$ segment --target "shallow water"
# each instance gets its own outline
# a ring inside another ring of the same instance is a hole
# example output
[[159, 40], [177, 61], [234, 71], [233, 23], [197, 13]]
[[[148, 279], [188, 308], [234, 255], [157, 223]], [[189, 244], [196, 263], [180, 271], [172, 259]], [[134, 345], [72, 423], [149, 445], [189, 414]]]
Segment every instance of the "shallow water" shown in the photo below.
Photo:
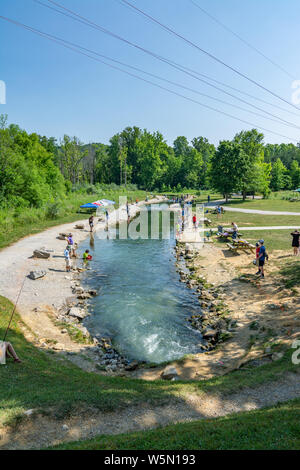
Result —
[[197, 298], [185, 284], [179, 282], [179, 275], [176, 271], [174, 251], [175, 242], [174, 238], [170, 240], [101, 240], [96, 237], [93, 247], [87, 239], [80, 247], [82, 251], [89, 248], [94, 259], [90, 264], [91, 271], [85, 273], [83, 282], [93, 288], [100, 289], [99, 295], [91, 301], [90, 306], [91, 316], [86, 320], [85, 325], [93, 335], [99, 334], [108, 335], [113, 338], [113, 342], [116, 349], [130, 359], [136, 359], [149, 362], [158, 363], [182, 357], [186, 354], [199, 352], [201, 348], [201, 334], [190, 328], [186, 318], [195, 313], [201, 312]]

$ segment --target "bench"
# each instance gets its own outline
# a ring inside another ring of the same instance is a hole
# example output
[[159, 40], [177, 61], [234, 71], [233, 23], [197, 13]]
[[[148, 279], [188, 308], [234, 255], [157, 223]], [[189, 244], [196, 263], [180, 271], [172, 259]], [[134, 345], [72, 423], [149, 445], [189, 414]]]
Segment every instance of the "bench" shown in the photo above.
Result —
[[234, 252], [237, 252], [239, 247], [237, 246], [239, 245], [233, 245], [229, 243], [227, 243], [227, 245], [229, 249], [230, 250]]

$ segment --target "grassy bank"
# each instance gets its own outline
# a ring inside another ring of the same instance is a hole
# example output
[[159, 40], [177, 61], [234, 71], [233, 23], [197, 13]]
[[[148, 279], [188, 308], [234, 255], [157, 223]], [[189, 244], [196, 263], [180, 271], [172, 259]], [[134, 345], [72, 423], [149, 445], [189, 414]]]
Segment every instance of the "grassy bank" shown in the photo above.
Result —
[[100, 436], [92, 440], [71, 443], [58, 446], [54, 449], [68, 450], [202, 450], [300, 450], [300, 424], [299, 420], [300, 408], [300, 398], [274, 407], [231, 415], [222, 418], [199, 421], [189, 423], [173, 425], [149, 431], [132, 433], [113, 436]]
[[[196, 382], [168, 382], [162, 381], [150, 382], [118, 377], [107, 377], [83, 371], [69, 362], [59, 353], [47, 353], [38, 349], [23, 337], [19, 316], [15, 315], [8, 338], [12, 343], [23, 361], [23, 364], [15, 364], [9, 359], [6, 366], [1, 366], [0, 397], [0, 424], [14, 424], [22, 417], [25, 410], [30, 409], [35, 409], [58, 418], [62, 418], [71, 414], [86, 410], [91, 407], [106, 412], [140, 404], [160, 406], [166, 404], [179, 404], [184, 401], [189, 394], [217, 393], [230, 394], [246, 387], [254, 387], [278, 379], [288, 371], [297, 371], [299, 367], [291, 363], [291, 355], [293, 351], [288, 351], [281, 360], [256, 368], [241, 369], [230, 374], [206, 381]], [[2, 338], [13, 307], [11, 302], [0, 296], [0, 338]]]
[[126, 196], [134, 201], [138, 198], [140, 200], [144, 200], [147, 192], [136, 190], [131, 191], [124, 188], [112, 189], [108, 188], [101, 192], [93, 194], [77, 193], [70, 193], [64, 200], [51, 203], [47, 206], [41, 209], [31, 208], [22, 208], [0, 209], [0, 249], [11, 244], [24, 237], [44, 230], [50, 227], [83, 219], [87, 219], [89, 215], [83, 211], [79, 212], [81, 205], [103, 198], [113, 200], [117, 203], [115, 207], [118, 208], [119, 196]]

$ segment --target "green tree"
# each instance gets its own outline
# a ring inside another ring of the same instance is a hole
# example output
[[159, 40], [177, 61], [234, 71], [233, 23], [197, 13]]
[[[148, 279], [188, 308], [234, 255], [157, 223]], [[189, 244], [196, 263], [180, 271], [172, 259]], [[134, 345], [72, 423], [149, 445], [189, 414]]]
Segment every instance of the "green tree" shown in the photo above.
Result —
[[294, 160], [291, 165], [290, 175], [291, 179], [292, 189], [298, 189], [300, 186], [300, 168], [299, 164], [297, 160]]
[[249, 169], [249, 159], [240, 144], [228, 141], [221, 141], [216, 152], [211, 159], [210, 168], [210, 179], [212, 188], [225, 195], [226, 201], [227, 202], [229, 197], [233, 192], [241, 190], [244, 180], [244, 175]]

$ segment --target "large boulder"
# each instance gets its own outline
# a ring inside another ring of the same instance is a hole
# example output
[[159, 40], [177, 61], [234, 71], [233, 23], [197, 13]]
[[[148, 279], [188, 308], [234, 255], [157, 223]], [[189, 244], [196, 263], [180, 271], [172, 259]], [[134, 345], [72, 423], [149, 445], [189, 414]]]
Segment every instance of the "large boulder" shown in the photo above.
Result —
[[175, 379], [178, 377], [178, 373], [177, 369], [173, 366], [170, 365], [165, 368], [161, 375], [162, 379], [166, 380], [170, 380]]
[[50, 252], [46, 251], [42, 249], [38, 250], [35, 250], [33, 254], [35, 258], [47, 259], [50, 258]]
[[42, 278], [47, 274], [46, 271], [40, 270], [38, 271], [31, 271], [29, 275], [29, 278], [33, 280], [35, 280], [41, 278]]
[[69, 316], [76, 318], [80, 320], [82, 320], [88, 316], [88, 315], [85, 310], [76, 307], [72, 307], [69, 311]]

